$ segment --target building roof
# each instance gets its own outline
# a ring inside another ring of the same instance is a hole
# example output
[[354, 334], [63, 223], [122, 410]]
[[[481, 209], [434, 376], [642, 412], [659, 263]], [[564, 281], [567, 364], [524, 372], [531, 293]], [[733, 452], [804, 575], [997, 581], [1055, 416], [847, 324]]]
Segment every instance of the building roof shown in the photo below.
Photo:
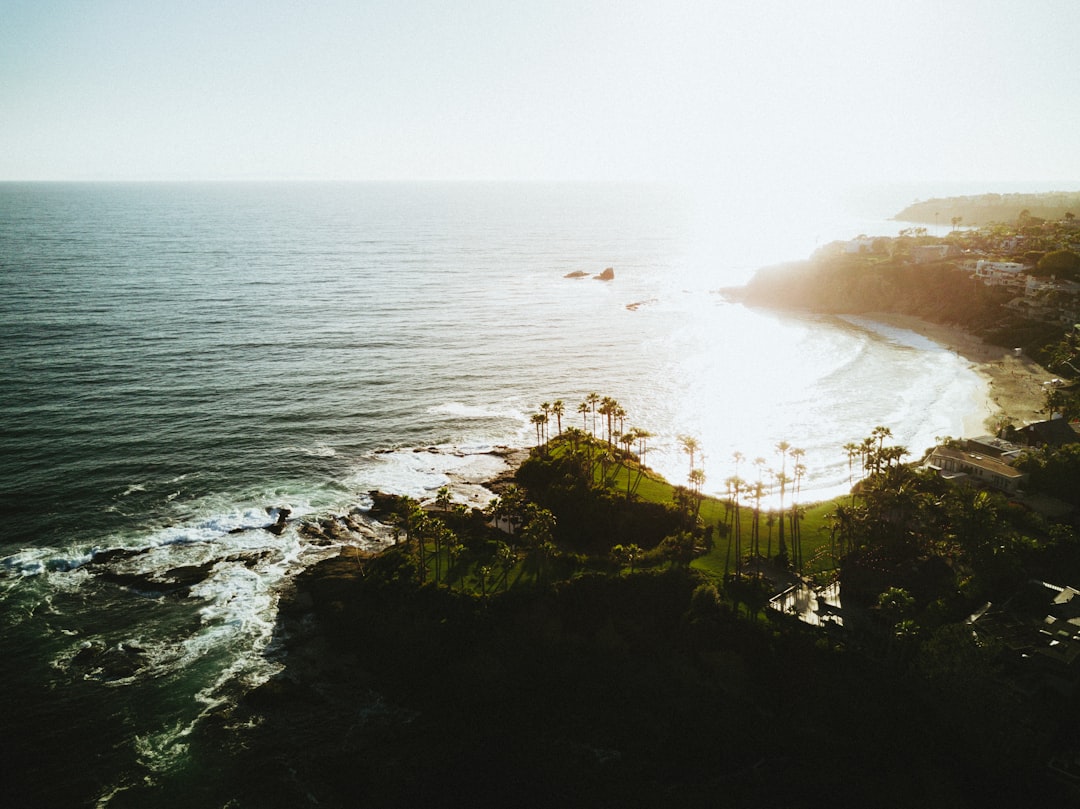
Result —
[[1052, 446], [1060, 446], [1067, 444], [1080, 442], [1080, 436], [1063, 417], [1031, 424], [1017, 430], [1017, 434], [1027, 445], [1039, 445], [1046, 444]]
[[996, 475], [1011, 479], [1018, 479], [1024, 477], [1024, 473], [1017, 469], [997, 459], [978, 453], [950, 447], [939, 446], [932, 451], [931, 460], [935, 457], [947, 458], [979, 468]]

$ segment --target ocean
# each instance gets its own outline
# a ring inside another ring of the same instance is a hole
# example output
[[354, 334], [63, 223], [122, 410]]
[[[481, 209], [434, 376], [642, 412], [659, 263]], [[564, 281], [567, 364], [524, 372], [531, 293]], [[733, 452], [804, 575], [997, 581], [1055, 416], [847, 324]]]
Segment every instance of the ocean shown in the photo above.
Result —
[[[615, 397], [628, 412], [627, 424], [651, 431], [649, 464], [675, 481], [685, 481], [688, 466], [676, 436], [692, 434], [703, 448], [707, 491], [722, 492], [736, 453], [774, 467], [778, 441], [805, 449], [804, 501], [836, 494], [847, 485], [846, 442], [860, 440], [881, 423], [916, 457], [940, 435], [958, 435], [985, 387], [964, 359], [914, 334], [868, 321], [755, 310], [729, 302], [720, 291], [762, 264], [805, 257], [820, 243], [863, 233], [894, 235], [902, 225], [847, 212], [789, 223], [749, 211], [710, 218], [683, 192], [658, 186], [545, 184], [7, 184], [0, 184], [0, 627], [5, 708], [0, 714], [0, 748], [16, 805], [97, 806], [189, 805], [208, 769], [223, 767], [201, 730], [222, 708], [281, 668], [273, 639], [278, 594], [288, 577], [350, 543], [376, 548], [387, 536], [364, 515], [374, 489], [427, 498], [449, 483], [457, 500], [483, 506], [489, 495], [479, 484], [501, 467], [496, 448], [530, 446], [535, 436], [529, 417], [542, 402], [565, 401], [564, 426], [583, 424], [577, 406], [590, 391]], [[355, 529], [327, 543], [297, 531], [298, 522], [349, 513]], [[612, 282], [564, 276], [615, 269]], [[285, 515], [282, 531], [263, 530]]]

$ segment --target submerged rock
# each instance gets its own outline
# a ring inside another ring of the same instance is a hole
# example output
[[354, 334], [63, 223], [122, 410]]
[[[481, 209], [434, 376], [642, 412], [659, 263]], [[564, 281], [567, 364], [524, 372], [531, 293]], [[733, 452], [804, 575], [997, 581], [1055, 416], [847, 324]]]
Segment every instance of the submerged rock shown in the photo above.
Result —
[[132, 677], [148, 664], [148, 653], [142, 648], [132, 643], [120, 643], [115, 646], [107, 647], [101, 642], [94, 642], [86, 645], [73, 657], [70, 666], [72, 671], [86, 678], [100, 680], [108, 682]]

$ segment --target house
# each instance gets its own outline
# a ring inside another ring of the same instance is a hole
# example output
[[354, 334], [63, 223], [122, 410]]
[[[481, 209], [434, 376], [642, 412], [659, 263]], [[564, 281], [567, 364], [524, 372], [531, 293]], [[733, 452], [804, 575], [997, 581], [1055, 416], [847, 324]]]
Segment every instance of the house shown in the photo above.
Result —
[[968, 450], [980, 454], [999, 459], [1006, 463], [1011, 463], [1022, 453], [1022, 447], [1000, 437], [989, 435], [979, 437], [966, 439], [965, 444]]
[[1014, 687], [1023, 692], [1056, 694], [1069, 698], [1075, 693], [1080, 677], [1080, 589], [1037, 580], [1030, 580], [1000, 607], [988, 603], [966, 621], [977, 634], [996, 638], [1010, 654], [1009, 666]]
[[936, 471], [942, 477], [951, 481], [985, 485], [1010, 493], [1017, 493], [1028, 478], [1027, 474], [1016, 469], [1001, 459], [965, 448], [938, 446], [931, 453], [925, 466]]
[[1002, 286], [1020, 288], [1025, 288], [1028, 281], [1025, 271], [1025, 265], [1014, 262], [1003, 262], [980, 259], [976, 262], [975, 271], [975, 278], [982, 281], [989, 286]]
[[1010, 436], [1016, 443], [1037, 447], [1045, 445], [1053, 447], [1059, 447], [1067, 444], [1080, 443], [1080, 434], [1059, 414], [1048, 421], [1037, 422], [1015, 430], [1015, 434]]

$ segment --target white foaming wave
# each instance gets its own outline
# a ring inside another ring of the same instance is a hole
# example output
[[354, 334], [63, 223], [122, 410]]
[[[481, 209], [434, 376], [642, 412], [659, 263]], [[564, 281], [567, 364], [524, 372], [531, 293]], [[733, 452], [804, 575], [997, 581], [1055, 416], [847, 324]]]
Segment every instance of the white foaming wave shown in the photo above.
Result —
[[472, 445], [446, 445], [434, 448], [373, 453], [365, 457], [349, 479], [350, 486], [359, 491], [379, 490], [385, 493], [411, 497], [423, 502], [432, 499], [437, 491], [444, 486], [450, 489], [452, 501], [473, 505], [485, 505], [494, 494], [481, 485], [507, 469], [507, 461], [496, 452], [497, 446], [476, 444]]
[[146, 491], [145, 484], [131, 484], [119, 495], [122, 497], [126, 497], [136, 492], [142, 492]]
[[22, 577], [39, 575], [51, 572], [65, 573], [79, 568], [91, 561], [94, 551], [61, 550], [53, 548], [29, 548], [0, 559], [0, 567], [6, 574]]
[[135, 750], [140, 764], [155, 773], [167, 772], [178, 766], [187, 753], [189, 745], [184, 741], [191, 733], [198, 722], [198, 718], [186, 724], [181, 720], [154, 733], [136, 735], [134, 741]]

